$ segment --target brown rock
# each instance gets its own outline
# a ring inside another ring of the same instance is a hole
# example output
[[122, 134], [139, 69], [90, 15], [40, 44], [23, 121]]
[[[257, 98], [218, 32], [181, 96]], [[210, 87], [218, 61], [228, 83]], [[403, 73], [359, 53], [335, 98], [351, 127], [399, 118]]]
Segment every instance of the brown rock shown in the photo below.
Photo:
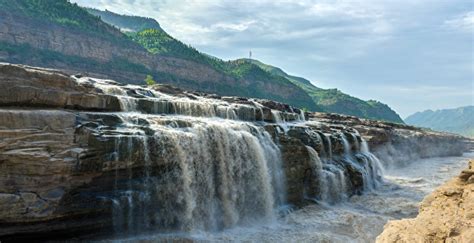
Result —
[[[36, 239], [36, 234], [51, 235], [93, 231], [99, 229], [104, 232], [111, 227], [111, 200], [104, 200], [103, 195], [109, 195], [116, 190], [124, 189], [132, 178], [143, 179], [145, 164], [145, 145], [152, 149], [147, 153], [152, 171], [158, 178], [177, 165], [176, 161], [163, 156], [162, 150], [166, 142], [151, 129], [147, 120], [139, 118], [133, 121], [142, 134], [150, 135], [145, 139], [125, 129], [116, 129], [123, 126], [120, 115], [109, 111], [117, 111], [120, 107], [117, 97], [104, 94], [95, 88], [92, 80], [85, 78], [79, 81], [58, 71], [16, 65], [0, 64], [0, 238], [29, 235]], [[368, 122], [353, 118], [347, 119], [329, 114], [311, 118], [313, 123], [288, 125], [286, 129], [275, 123], [253, 123], [264, 127], [280, 147], [287, 180], [288, 202], [300, 206], [308, 203], [307, 198], [311, 198], [318, 191], [314, 169], [306, 145], [314, 148], [320, 156], [329, 159], [329, 143], [337, 166], [344, 167], [350, 179], [354, 192], [362, 186], [361, 173], [354, 168], [345, 166], [340, 160], [343, 150], [340, 134], [345, 133], [352, 144], [362, 139], [353, 139], [347, 134], [356, 132], [348, 126], [353, 126], [364, 136], [380, 137], [377, 141], [381, 147], [387, 144], [398, 149], [402, 141], [410, 140], [409, 147], [423, 141], [424, 147], [414, 147], [423, 152], [432, 146], [436, 148], [446, 142], [452, 144], [439, 150], [443, 154], [457, 144], [459, 138], [443, 134], [431, 133], [380, 123]], [[178, 119], [164, 115], [153, 121], [157, 124], [184, 128], [192, 125], [193, 119]], [[153, 112], [155, 104], [134, 89], [126, 93], [138, 99], [138, 109], [143, 112]], [[294, 119], [299, 112], [288, 105], [267, 101], [268, 105], [281, 110], [286, 119]], [[256, 102], [247, 98], [231, 97], [220, 97], [224, 100], [250, 105]], [[273, 122], [272, 110], [264, 105], [260, 118]], [[450, 193], [450, 199], [463, 196], [469, 191]], [[175, 188], [175, 180], [159, 182]], [[184, 95], [211, 97], [200, 93], [188, 93]], [[167, 92], [179, 92], [171, 87], [166, 87]], [[458, 234], [458, 231], [450, 231], [450, 235]], [[326, 136], [331, 140], [319, 141]], [[426, 153], [427, 157], [435, 154]]]
[[16, 65], [0, 63], [0, 105], [5, 106], [36, 107], [51, 108], [66, 108], [86, 110], [113, 111], [120, 111], [120, 104], [117, 97], [97, 93], [93, 88], [89, 87], [87, 83], [82, 84], [75, 81], [75, 79], [55, 70], [36, 68], [20, 65]]
[[[383, 233], [377, 237], [377, 242], [399, 242], [403, 243], [420, 242], [449, 242], [472, 243], [474, 239], [474, 184], [468, 183], [460, 177], [457, 177], [440, 187], [434, 192], [423, 200], [420, 209], [420, 213], [416, 218], [391, 221], [386, 224]], [[470, 160], [470, 169], [474, 164], [474, 160]]]

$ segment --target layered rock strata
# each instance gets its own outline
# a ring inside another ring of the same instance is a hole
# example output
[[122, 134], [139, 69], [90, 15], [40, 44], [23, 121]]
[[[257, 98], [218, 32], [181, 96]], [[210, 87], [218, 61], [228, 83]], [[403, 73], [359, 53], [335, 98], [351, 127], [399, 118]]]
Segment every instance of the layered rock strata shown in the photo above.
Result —
[[474, 150], [474, 140], [454, 134], [430, 130], [402, 124], [364, 119], [351, 116], [329, 113], [315, 113], [309, 114], [308, 118], [330, 126], [339, 127], [350, 127], [358, 131], [361, 136], [367, 141], [373, 153], [383, 160], [385, 166], [393, 166], [409, 162], [417, 159], [442, 156], [461, 156], [465, 151]]
[[395, 150], [405, 134], [427, 143], [419, 148], [422, 155], [429, 146], [450, 142], [449, 146], [443, 147], [436, 153], [426, 153], [427, 156], [445, 155], [455, 147], [459, 153], [464, 149], [462, 137], [424, 131], [392, 124], [371, 123], [362, 119], [345, 125], [349, 118], [332, 118], [322, 114], [305, 114], [296, 108], [274, 101], [221, 96], [185, 91], [163, 85], [149, 87], [122, 85], [110, 80], [101, 80], [78, 76], [68, 76], [60, 71], [0, 63], [0, 240], [10, 239], [92, 237], [100, 230], [101, 234], [133, 234], [143, 231], [168, 231], [218, 230], [260, 219], [270, 219], [290, 206], [299, 206], [318, 200], [333, 203], [377, 186], [381, 177], [379, 160], [369, 150], [369, 145], [382, 148], [388, 143]]

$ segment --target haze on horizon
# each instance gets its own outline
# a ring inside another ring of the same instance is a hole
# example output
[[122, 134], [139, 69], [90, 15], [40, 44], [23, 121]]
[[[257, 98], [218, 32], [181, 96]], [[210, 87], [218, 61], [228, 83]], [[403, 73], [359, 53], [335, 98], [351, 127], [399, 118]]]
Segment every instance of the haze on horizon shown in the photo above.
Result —
[[99, 0], [72, 0], [80, 5], [123, 14], [151, 17], [157, 20], [165, 31], [180, 40], [195, 47], [199, 50], [226, 60], [247, 57], [250, 49], [254, 58], [265, 63], [280, 67], [290, 74], [304, 77], [312, 81], [316, 86], [324, 88], [337, 88], [351, 95], [364, 99], [375, 99], [387, 104], [404, 117], [418, 111], [460, 107], [474, 104], [474, 10], [472, 1], [450, 1], [436, 0], [414, 1], [272, 1], [268, 0], [235, 2], [222, 0], [207, 1]]

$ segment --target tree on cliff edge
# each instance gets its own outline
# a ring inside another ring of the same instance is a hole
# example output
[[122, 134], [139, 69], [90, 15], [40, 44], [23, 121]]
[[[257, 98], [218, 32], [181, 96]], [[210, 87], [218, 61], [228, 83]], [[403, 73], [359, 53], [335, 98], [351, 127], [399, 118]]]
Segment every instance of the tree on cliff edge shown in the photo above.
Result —
[[147, 75], [144, 81], [145, 81], [145, 83], [149, 86], [156, 84], [156, 82], [153, 78], [153, 76], [149, 75]]

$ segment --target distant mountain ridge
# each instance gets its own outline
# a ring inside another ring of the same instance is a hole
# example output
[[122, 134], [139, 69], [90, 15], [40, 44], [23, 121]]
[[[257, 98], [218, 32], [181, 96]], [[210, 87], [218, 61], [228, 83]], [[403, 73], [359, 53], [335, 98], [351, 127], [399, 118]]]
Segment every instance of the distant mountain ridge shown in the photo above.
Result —
[[417, 126], [426, 127], [434, 130], [443, 131], [454, 133], [474, 138], [474, 106], [467, 106], [451, 109], [443, 109], [434, 111], [432, 110], [428, 110], [421, 112], [417, 112], [407, 117], [404, 121], [408, 124]]
[[385, 104], [374, 100], [365, 101], [346, 94], [336, 89], [323, 89], [315, 86], [308, 80], [304, 78], [291, 75], [288, 74], [281, 69], [261, 62], [257, 60], [251, 59], [252, 60], [247, 59], [270, 73], [284, 77], [304, 90], [311, 96], [313, 100], [324, 112], [337, 113], [356, 116], [376, 120], [382, 120], [400, 123], [404, 123], [398, 114]]
[[65, 0], [52, 1], [34, 0], [0, 0], [0, 61], [56, 68], [76, 73], [80, 72], [90, 76], [113, 79], [126, 83], [142, 84], [146, 75], [152, 75], [157, 82], [174, 85], [180, 88], [226, 95], [261, 98], [274, 100], [312, 111], [322, 111], [353, 115], [365, 118], [397, 122], [404, 122], [389, 107], [373, 100], [365, 102], [334, 89], [327, 90], [318, 88], [305, 79], [287, 74], [281, 70], [269, 69], [255, 62], [242, 59], [226, 61], [204, 54], [172, 37], [164, 31], [156, 20], [143, 17], [122, 15], [106, 11], [82, 8]]

